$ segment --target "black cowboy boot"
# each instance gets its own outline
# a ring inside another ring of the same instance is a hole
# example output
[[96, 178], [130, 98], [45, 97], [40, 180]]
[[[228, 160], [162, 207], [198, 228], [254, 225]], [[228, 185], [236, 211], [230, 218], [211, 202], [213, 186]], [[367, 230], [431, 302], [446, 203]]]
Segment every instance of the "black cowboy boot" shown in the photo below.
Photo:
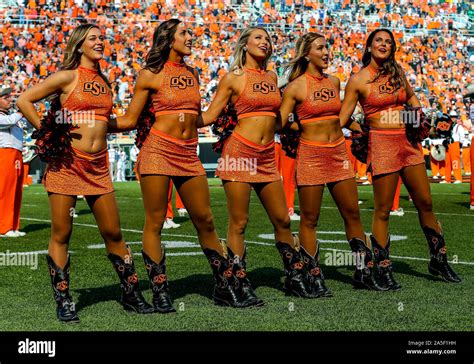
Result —
[[463, 280], [455, 273], [448, 263], [447, 258], [447, 249], [445, 245], [445, 241], [443, 235], [437, 232], [433, 229], [428, 227], [424, 227], [423, 231], [427, 239], [430, 251], [431, 259], [428, 265], [429, 272], [437, 277], [439, 275], [444, 281], [454, 283], [459, 283]]
[[[285, 277], [284, 290], [287, 295], [292, 295], [304, 298], [314, 298], [305, 281], [305, 269], [303, 259], [300, 252], [296, 250], [286, 243], [277, 241], [276, 246], [281, 256], [283, 261], [286, 279]], [[298, 245], [294, 246], [299, 249]]]
[[387, 291], [388, 289], [379, 285], [376, 280], [373, 273], [373, 269], [374, 267], [372, 251], [368, 248], [363, 240], [353, 237], [349, 242], [352, 251], [355, 256], [356, 262], [356, 268], [354, 272], [352, 283], [354, 288], [361, 289], [365, 289], [377, 291]]
[[374, 254], [375, 261], [378, 274], [379, 281], [382, 287], [386, 287], [390, 290], [397, 290], [401, 288], [401, 285], [395, 281], [392, 272], [392, 264], [389, 258], [390, 236], [385, 247], [383, 249], [372, 234], [370, 237]]
[[158, 264], [155, 262], [142, 250], [142, 254], [151, 285], [153, 294], [153, 298], [152, 303], [156, 312], [161, 313], [170, 313], [177, 312], [173, 306], [169, 291], [168, 281], [166, 274], [166, 258], [164, 250], [163, 252], [161, 262]]
[[235, 308], [242, 308], [246, 307], [242, 302], [234, 289], [239, 284], [233, 273], [233, 262], [227, 257], [222, 256], [214, 250], [207, 248], [202, 250], [207, 258], [212, 270], [215, 281], [213, 296], [214, 304], [222, 306], [229, 306]]
[[60, 269], [49, 255], [47, 255], [47, 262], [51, 279], [51, 282], [54, 294], [54, 298], [57, 304], [57, 308], [56, 311], [58, 319], [62, 322], [79, 323], [79, 318], [75, 309], [75, 305], [69, 293], [70, 260], [69, 256], [66, 264], [64, 268]]
[[315, 298], [322, 297], [332, 297], [333, 295], [331, 291], [326, 287], [323, 274], [319, 264], [319, 245], [315, 256], [311, 256], [302, 246], [301, 249], [301, 253], [307, 274], [307, 279], [310, 291], [310, 292]]
[[122, 291], [121, 301], [119, 301], [126, 310], [134, 311], [141, 314], [154, 313], [154, 308], [146, 302], [139, 290], [139, 280], [134, 265], [131, 251], [127, 245], [128, 254], [125, 261], [120, 256], [110, 253], [108, 255], [109, 260], [111, 261], [119, 277]]
[[258, 298], [255, 293], [247, 276], [246, 267], [246, 250], [241, 259], [238, 255], [234, 255], [230, 248], [226, 247], [229, 255], [229, 260], [232, 260], [233, 264], [233, 274], [239, 286], [235, 287], [234, 285], [234, 290], [238, 297], [240, 302], [246, 307], [253, 306], [259, 307], [264, 305], [264, 301]]

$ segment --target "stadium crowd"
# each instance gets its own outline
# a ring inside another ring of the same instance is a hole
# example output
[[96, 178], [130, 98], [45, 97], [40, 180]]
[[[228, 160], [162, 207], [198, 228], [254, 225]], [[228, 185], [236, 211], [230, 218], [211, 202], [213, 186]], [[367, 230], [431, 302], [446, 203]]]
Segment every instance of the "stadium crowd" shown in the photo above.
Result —
[[[0, 9], [0, 39], [2, 46], [0, 53], [3, 64], [0, 70], [0, 82], [5, 87], [12, 87], [17, 95], [59, 69], [67, 38], [74, 27], [83, 22], [94, 22], [106, 30], [105, 56], [101, 67], [112, 83], [115, 93], [115, 112], [120, 115], [127, 106], [133, 92], [133, 86], [151, 42], [153, 30], [159, 22], [177, 16], [194, 24], [194, 52], [187, 62], [199, 70], [203, 108], [207, 106], [220, 78], [227, 72], [232, 52], [231, 45], [237, 40], [240, 30], [251, 24], [259, 24], [268, 28], [273, 38], [274, 54], [268, 67], [284, 79], [284, 67], [293, 55], [296, 40], [303, 32], [314, 31], [324, 33], [329, 41], [332, 59], [328, 72], [340, 78], [342, 91], [351, 74], [359, 71], [366, 35], [372, 30], [381, 26], [392, 29], [396, 37], [400, 63], [407, 72], [407, 77], [425, 106], [433, 106], [450, 115], [469, 132], [473, 129], [469, 116], [469, 105], [463, 101], [463, 93], [473, 85], [474, 38], [467, 31], [454, 29], [457, 17], [474, 16], [474, 4], [460, 1], [437, 3], [424, 0], [400, 1], [354, 1], [350, 0], [332, 1], [321, 4], [315, 1], [291, 0], [280, 2], [257, 1], [252, 5], [234, 5], [228, 1], [172, 0], [122, 2], [102, 0], [64, 0], [60, 1], [40, 0], [29, 0], [18, 6]], [[42, 114], [48, 107], [47, 102], [40, 105]], [[202, 132], [209, 136], [210, 129]]]
[[253, 12], [251, 8], [232, 6], [223, 2], [213, 2], [190, 0], [156, 1], [146, 6], [137, 1], [124, 4], [103, 0], [70, 0], [64, 1], [30, 0], [23, 6], [5, 8], [0, 13], [0, 39], [3, 45], [0, 55], [3, 62], [0, 80], [4, 86], [13, 86], [18, 93], [58, 69], [65, 46], [65, 40], [76, 25], [85, 21], [97, 22], [107, 31], [106, 56], [102, 67], [114, 85], [118, 109], [129, 100], [137, 73], [149, 48], [152, 32], [157, 22], [178, 16], [194, 24], [194, 54], [188, 61], [199, 70], [204, 98], [208, 100], [220, 77], [226, 72], [232, 50], [229, 45], [234, 43], [241, 29], [250, 24], [267, 25], [273, 34], [275, 52], [269, 67], [281, 75], [293, 52], [295, 40], [302, 32], [319, 31], [326, 35], [331, 46], [332, 66], [329, 71], [339, 77], [344, 85], [351, 73], [358, 71], [366, 33], [380, 26], [389, 27], [395, 31], [400, 51], [399, 61], [408, 72], [410, 83], [425, 93], [429, 101], [439, 103], [444, 112], [454, 111], [459, 117], [467, 119], [467, 113], [462, 101], [462, 92], [473, 83], [472, 69], [469, 59], [468, 49], [473, 47], [474, 39], [452, 30], [452, 15], [468, 13], [474, 6], [465, 2], [436, 4], [423, 0], [396, 3], [380, 1], [353, 4], [349, 1], [332, 1], [330, 6], [311, 1], [300, 4], [298, 0], [288, 0], [278, 7], [268, 2], [262, 3], [262, 11]]

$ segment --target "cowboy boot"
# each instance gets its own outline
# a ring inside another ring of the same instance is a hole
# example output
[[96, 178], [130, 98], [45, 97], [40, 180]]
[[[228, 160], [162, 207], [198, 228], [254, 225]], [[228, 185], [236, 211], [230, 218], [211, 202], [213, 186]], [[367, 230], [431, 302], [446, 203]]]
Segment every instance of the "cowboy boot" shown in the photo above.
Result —
[[[216, 251], [208, 248], [204, 248], [203, 251], [208, 260], [212, 270], [215, 282], [213, 296], [214, 304], [222, 306], [229, 306], [235, 308], [241, 308], [246, 307], [236, 293], [234, 289], [239, 284], [236, 278], [233, 274], [233, 262], [226, 256], [221, 255]], [[225, 247], [223, 251], [227, 251]]]
[[316, 298], [321, 297], [332, 297], [333, 295], [331, 291], [325, 285], [324, 276], [320, 267], [319, 262], [319, 244], [315, 255], [311, 256], [302, 246], [301, 249], [301, 253], [305, 266], [310, 293]]
[[154, 313], [154, 308], [146, 302], [139, 290], [139, 280], [134, 265], [131, 250], [127, 245], [128, 255], [127, 254], [124, 259], [117, 255], [110, 253], [108, 255], [109, 260], [111, 261], [116, 271], [119, 278], [122, 291], [121, 300], [119, 301], [125, 309], [142, 314]]
[[75, 305], [69, 293], [70, 263], [70, 259], [69, 255], [65, 266], [62, 270], [56, 265], [50, 255], [47, 255], [47, 262], [51, 279], [52, 289], [53, 287], [54, 298], [57, 304], [56, 313], [57, 313], [57, 317], [61, 322], [78, 323], [79, 319], [75, 309]]
[[297, 244], [297, 238], [294, 237], [296, 250], [286, 243], [278, 241], [276, 246], [282, 258], [284, 266], [285, 276], [284, 290], [286, 294], [304, 298], [314, 298], [309, 287], [305, 281], [305, 269], [303, 259], [299, 251], [299, 244]]
[[433, 229], [428, 227], [424, 227], [423, 231], [427, 239], [430, 251], [431, 259], [428, 265], [428, 269], [430, 273], [436, 276], [440, 276], [444, 281], [454, 283], [459, 283], [463, 280], [455, 273], [448, 263], [447, 256], [447, 250], [442, 232], [438, 233]]
[[162, 258], [159, 264], [155, 262], [142, 250], [142, 255], [152, 288], [153, 296], [152, 303], [156, 312], [161, 313], [170, 313], [177, 312], [173, 306], [169, 291], [168, 281], [166, 274], [166, 258], [164, 250], [162, 252]]
[[246, 250], [245, 250], [242, 258], [241, 258], [233, 253], [230, 248], [227, 247], [229, 258], [233, 263], [233, 274], [238, 284], [234, 289], [241, 302], [245, 307], [254, 306], [260, 307], [264, 305], [264, 301], [258, 298], [255, 293], [247, 276], [246, 267]]
[[349, 242], [352, 251], [355, 256], [356, 262], [356, 269], [355, 269], [352, 281], [353, 287], [359, 289], [365, 289], [377, 291], [387, 291], [388, 289], [379, 285], [376, 280], [373, 273], [373, 269], [374, 267], [372, 251], [367, 246], [363, 240], [353, 237]]
[[379, 281], [382, 287], [386, 287], [389, 290], [397, 290], [401, 288], [401, 285], [395, 281], [392, 271], [392, 264], [389, 258], [390, 240], [390, 236], [384, 249], [377, 241], [372, 234], [370, 237], [374, 254], [375, 261], [378, 274]]

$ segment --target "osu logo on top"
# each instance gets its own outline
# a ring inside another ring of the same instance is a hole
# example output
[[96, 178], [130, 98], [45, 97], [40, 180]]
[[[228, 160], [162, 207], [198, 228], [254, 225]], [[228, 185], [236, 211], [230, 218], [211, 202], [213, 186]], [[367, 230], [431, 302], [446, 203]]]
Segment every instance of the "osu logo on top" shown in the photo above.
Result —
[[331, 99], [336, 97], [336, 91], [333, 89], [323, 88], [314, 92], [314, 100], [320, 100], [326, 102], [330, 100]]
[[92, 81], [94, 82], [88, 82], [84, 83], [84, 86], [83, 91], [86, 92], [90, 92], [93, 96], [97, 96], [101, 94], [107, 94], [107, 90], [106, 86], [96, 81]]
[[385, 93], [389, 94], [393, 94], [396, 90], [394, 86], [389, 82], [391, 81], [388, 81], [384, 84], [379, 85], [379, 93], [381, 94]]
[[437, 126], [436, 128], [440, 131], [449, 131], [452, 125], [452, 123], [451, 122], [447, 122], [441, 121], [443, 122], [438, 122]]
[[194, 86], [194, 82], [195, 78], [191, 76], [179, 75], [181, 76], [172, 77], [170, 80], [170, 87], [175, 87], [181, 89], [187, 89], [185, 88], [190, 87]]
[[253, 92], [259, 92], [263, 94], [267, 94], [271, 92], [276, 92], [276, 86], [272, 84], [267, 83], [269, 82], [262, 81], [262, 82], [253, 84]]

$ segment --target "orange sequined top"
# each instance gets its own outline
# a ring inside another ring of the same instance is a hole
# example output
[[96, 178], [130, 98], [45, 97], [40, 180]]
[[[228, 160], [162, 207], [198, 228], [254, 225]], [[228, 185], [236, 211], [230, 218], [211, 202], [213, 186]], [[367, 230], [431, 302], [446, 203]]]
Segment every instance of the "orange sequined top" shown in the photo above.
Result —
[[198, 81], [193, 73], [186, 64], [167, 61], [163, 68], [163, 79], [156, 92], [151, 95], [151, 99], [156, 116], [182, 113], [199, 115], [201, 107], [201, 94], [200, 96]]
[[319, 77], [305, 73], [307, 89], [307, 95], [304, 101], [296, 106], [296, 113], [301, 124], [322, 120], [334, 119], [338, 119], [341, 106], [341, 102], [339, 92], [336, 87], [331, 81], [328, 76]]
[[246, 83], [244, 88], [234, 103], [237, 115], [239, 120], [247, 117], [256, 116], [271, 116], [276, 117], [278, 111], [281, 103], [281, 96], [277, 84], [269, 71], [244, 68]]
[[[359, 100], [366, 118], [370, 118], [374, 116], [378, 116], [382, 111], [393, 110], [402, 110], [407, 100], [407, 96], [405, 88], [394, 89], [393, 85], [389, 82], [389, 76], [381, 76], [378, 80], [370, 84], [370, 90], [367, 98]], [[371, 75], [371, 79], [373, 79], [378, 71], [369, 65], [368, 69]]]
[[75, 87], [62, 105], [62, 109], [72, 113], [72, 120], [76, 122], [80, 120], [100, 120], [108, 122], [113, 106], [112, 92], [107, 84], [97, 71], [80, 66], [77, 68], [78, 74], [78, 79]]

